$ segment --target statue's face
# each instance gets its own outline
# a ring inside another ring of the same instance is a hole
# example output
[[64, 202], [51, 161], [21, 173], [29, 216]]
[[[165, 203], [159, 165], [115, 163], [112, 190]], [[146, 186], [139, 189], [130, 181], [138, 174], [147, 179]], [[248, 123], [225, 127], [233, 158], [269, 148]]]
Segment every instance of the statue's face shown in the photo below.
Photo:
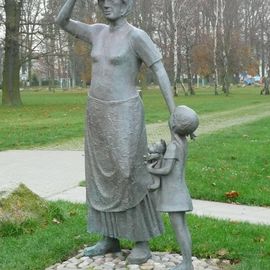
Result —
[[125, 5], [124, 4], [122, 0], [100, 0], [99, 3], [100, 6], [104, 14], [107, 19], [113, 21], [121, 17], [121, 16], [124, 12]]

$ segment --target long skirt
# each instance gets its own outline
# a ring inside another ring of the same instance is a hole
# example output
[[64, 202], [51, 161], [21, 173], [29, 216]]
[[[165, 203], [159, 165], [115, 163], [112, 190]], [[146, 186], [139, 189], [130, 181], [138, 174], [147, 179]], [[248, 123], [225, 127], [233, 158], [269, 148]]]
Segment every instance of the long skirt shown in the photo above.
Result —
[[103, 212], [90, 208], [88, 214], [88, 232], [97, 233], [110, 237], [120, 239], [127, 239], [134, 242], [147, 241], [154, 237], [162, 234], [163, 230], [163, 226], [162, 221], [159, 214], [156, 210], [155, 203], [152, 194], [147, 194], [143, 200], [137, 206], [122, 212]]
[[88, 101], [86, 120], [85, 149], [86, 185], [87, 189], [87, 201], [89, 208], [88, 232], [97, 232], [107, 236], [118, 238], [124, 238], [135, 241], [146, 241], [162, 232], [162, 223], [158, 213], [156, 211], [155, 203], [152, 197], [148, 193], [148, 187], [152, 182], [152, 177], [148, 172], [144, 162], [144, 157], [147, 153], [147, 141], [144, 120], [144, 113], [141, 98], [137, 95], [126, 100], [112, 101], [105, 101], [90, 97]]

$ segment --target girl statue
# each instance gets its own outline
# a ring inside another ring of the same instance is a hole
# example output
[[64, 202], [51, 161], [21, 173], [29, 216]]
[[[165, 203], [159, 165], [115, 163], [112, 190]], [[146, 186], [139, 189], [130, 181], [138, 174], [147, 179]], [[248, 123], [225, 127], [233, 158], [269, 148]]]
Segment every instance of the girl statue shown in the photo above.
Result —
[[194, 268], [192, 264], [192, 243], [191, 238], [186, 221], [186, 212], [192, 211], [193, 207], [191, 198], [185, 181], [185, 168], [188, 149], [187, 136], [195, 137], [194, 132], [197, 128], [199, 124], [199, 120], [197, 114], [189, 107], [183, 105], [177, 107], [171, 116], [169, 122], [172, 140], [168, 145], [159, 167], [154, 167], [155, 163], [149, 163], [148, 168], [149, 172], [157, 177], [161, 177], [161, 181], [160, 186], [157, 191], [157, 210], [161, 212], [167, 212], [169, 216], [176, 235], [177, 240], [181, 248], [183, 259], [182, 263], [171, 269], [174, 270], [193, 270]]
[[134, 27], [127, 22], [126, 17], [132, 7], [132, 0], [99, 0], [98, 4], [109, 24], [87, 24], [72, 20], [71, 16], [76, 0], [67, 0], [56, 19], [61, 28], [78, 38], [91, 44], [92, 74], [91, 86], [88, 95], [88, 102], [86, 114], [85, 153], [85, 159], [88, 213], [88, 231], [103, 234], [103, 239], [93, 246], [85, 249], [84, 254], [88, 256], [93, 256], [120, 251], [119, 239], [124, 238], [135, 242], [134, 247], [127, 259], [130, 264], [141, 264], [148, 260], [151, 255], [147, 242], [153, 237], [161, 234], [163, 229], [159, 214], [155, 209], [155, 203], [147, 188], [151, 183], [152, 179], [144, 163], [144, 157], [147, 153], [147, 142], [142, 102], [136, 90], [136, 78], [143, 61], [155, 74], [170, 113], [174, 111], [175, 106], [172, 95], [170, 82], [161, 60], [161, 56], [155, 45], [144, 31]]

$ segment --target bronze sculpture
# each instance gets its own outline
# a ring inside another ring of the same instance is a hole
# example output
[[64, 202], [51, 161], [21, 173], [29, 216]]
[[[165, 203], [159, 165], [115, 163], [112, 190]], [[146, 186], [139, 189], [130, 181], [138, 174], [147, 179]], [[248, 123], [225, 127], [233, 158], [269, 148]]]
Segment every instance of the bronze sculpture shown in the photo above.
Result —
[[147, 154], [147, 143], [142, 102], [136, 90], [136, 80], [142, 61], [152, 70], [156, 77], [170, 113], [174, 111], [175, 106], [172, 95], [169, 79], [161, 61], [161, 56], [155, 45], [144, 31], [134, 27], [127, 22], [126, 17], [132, 6], [132, 0], [99, 0], [98, 3], [109, 24], [96, 24], [90, 25], [70, 19], [76, 0], [67, 0], [55, 21], [66, 31], [92, 45], [92, 79], [89, 94], [86, 118], [85, 149], [85, 158], [87, 193], [87, 201], [89, 208], [88, 231], [101, 233], [105, 238], [94, 246], [85, 249], [85, 255], [92, 256], [113, 252], [120, 251], [119, 238], [124, 238], [134, 241], [135, 245], [131, 253], [128, 257], [128, 262], [132, 264], [140, 264], [146, 261], [151, 255], [148, 245], [149, 239], [162, 233], [162, 224], [158, 213], [155, 208], [155, 203], [148, 191], [148, 187], [151, 183], [152, 179], [145, 166], [143, 157]]
[[173, 268], [173, 270], [193, 270], [192, 260], [191, 239], [186, 220], [185, 213], [193, 210], [191, 198], [185, 181], [185, 167], [187, 156], [187, 152], [188, 148], [186, 136], [194, 136], [193, 132], [197, 129], [199, 122], [197, 115], [193, 110], [185, 106], [177, 106], [169, 121], [172, 139], [166, 149], [164, 156], [161, 161], [161, 164], [158, 168], [149, 163], [148, 168], [149, 172], [156, 176], [161, 176], [161, 183], [156, 195], [157, 199], [157, 210], [163, 212], [167, 212], [176, 235], [177, 240], [181, 248], [183, 259], [182, 263]]

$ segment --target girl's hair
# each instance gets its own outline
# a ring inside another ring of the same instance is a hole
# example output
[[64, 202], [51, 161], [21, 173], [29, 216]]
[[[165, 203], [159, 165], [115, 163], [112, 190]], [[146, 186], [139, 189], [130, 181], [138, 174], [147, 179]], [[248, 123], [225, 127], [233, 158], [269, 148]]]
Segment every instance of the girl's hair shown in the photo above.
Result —
[[[125, 17], [131, 12], [133, 5], [133, 0], [122, 0], [122, 1], [127, 7], [126, 12], [122, 15]], [[98, 0], [98, 4], [100, 8], [101, 6], [101, 0]]]
[[173, 132], [181, 136], [186, 136], [190, 135], [191, 138], [194, 138], [195, 135], [193, 134], [199, 125], [199, 120], [197, 115], [195, 111], [190, 108], [186, 106], [182, 105], [183, 106], [177, 106], [175, 110], [171, 116], [169, 122], [171, 128]]

